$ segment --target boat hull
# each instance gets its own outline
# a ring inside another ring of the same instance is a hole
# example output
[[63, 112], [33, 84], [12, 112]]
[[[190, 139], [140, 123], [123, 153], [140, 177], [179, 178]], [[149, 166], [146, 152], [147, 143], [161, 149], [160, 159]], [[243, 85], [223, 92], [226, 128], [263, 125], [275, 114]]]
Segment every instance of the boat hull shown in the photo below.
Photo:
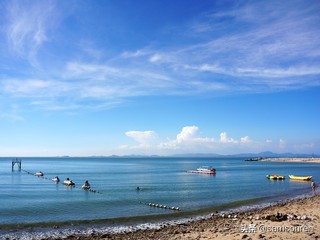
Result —
[[63, 184], [67, 186], [73, 186], [76, 184], [74, 182], [70, 181], [64, 181]]
[[43, 176], [45, 175], [41, 172], [38, 172], [33, 175], [35, 176]]
[[308, 181], [310, 181], [312, 178], [312, 176], [301, 176], [289, 175], [289, 178], [292, 180]]
[[209, 172], [205, 171], [192, 170], [188, 170], [190, 171], [187, 171], [187, 173], [191, 173], [204, 174], [214, 175], [217, 173], [214, 171], [207, 171]]

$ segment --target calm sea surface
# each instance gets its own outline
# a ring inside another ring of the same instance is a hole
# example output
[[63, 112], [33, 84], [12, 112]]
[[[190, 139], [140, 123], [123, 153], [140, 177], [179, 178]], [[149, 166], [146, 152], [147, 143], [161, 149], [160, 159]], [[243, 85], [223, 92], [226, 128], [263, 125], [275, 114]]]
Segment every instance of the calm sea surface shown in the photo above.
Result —
[[[0, 224], [48, 222], [57, 221], [102, 219], [171, 213], [174, 211], [163, 209], [153, 208], [142, 204], [139, 202], [149, 202], [178, 207], [184, 211], [188, 211], [212, 207], [216, 207], [233, 202], [266, 197], [273, 199], [286, 198], [311, 192], [310, 182], [294, 182], [289, 180], [288, 174], [301, 175], [312, 175], [314, 180], [319, 183], [320, 175], [320, 164], [298, 163], [246, 162], [242, 159], [210, 158], [22, 158], [22, 169], [32, 172], [42, 171], [50, 179], [58, 175], [62, 181], [68, 177], [75, 182], [77, 187], [81, 187], [85, 179], [89, 181], [92, 188], [102, 193], [100, 194], [94, 193], [75, 188], [67, 187], [61, 184], [56, 184], [49, 180], [31, 175], [17, 170], [11, 171], [11, 158], [0, 158]], [[185, 173], [187, 170], [194, 169], [203, 165], [210, 165], [218, 170], [215, 176]], [[266, 179], [264, 175], [273, 173], [286, 175], [286, 181], [271, 181]], [[141, 190], [136, 192], [137, 185]]]

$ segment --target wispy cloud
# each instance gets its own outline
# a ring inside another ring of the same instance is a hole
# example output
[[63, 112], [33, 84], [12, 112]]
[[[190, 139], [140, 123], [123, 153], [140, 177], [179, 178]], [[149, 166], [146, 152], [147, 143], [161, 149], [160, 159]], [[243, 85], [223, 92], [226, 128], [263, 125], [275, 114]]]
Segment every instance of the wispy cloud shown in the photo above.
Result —
[[[202, 16], [195, 16], [192, 21], [179, 26], [179, 30], [175, 33], [182, 42], [166, 42], [166, 38], [159, 33], [159, 41], [146, 43], [138, 48], [116, 49], [111, 56], [102, 44], [95, 44], [102, 39], [84, 39], [79, 35], [79, 42], [71, 43], [76, 52], [68, 51], [62, 46], [63, 52], [55, 53], [52, 46], [48, 47], [53, 40], [54, 26], [57, 19], [58, 2], [50, 1], [34, 1], [28, 2], [10, 1], [6, 4], [4, 23], [6, 40], [13, 55], [26, 59], [33, 67], [27, 69], [18, 67], [5, 70], [15, 72], [14, 76], [0, 75], [0, 84], [5, 95], [11, 97], [20, 97], [34, 107], [42, 106], [47, 109], [65, 109], [68, 105], [72, 108], [100, 108], [114, 106], [126, 99], [140, 96], [185, 95], [201, 96], [206, 94], [212, 96], [234, 93], [256, 93], [308, 88], [320, 85], [320, 42], [319, 38], [320, 30], [318, 26], [320, 5], [314, 2], [307, 7], [303, 1], [298, 1], [294, 4], [276, 1], [244, 3], [227, 9], [209, 10]], [[40, 50], [45, 50], [47, 54], [39, 66]], [[53, 56], [53, 60], [48, 61], [48, 56]], [[60, 47], [58, 40], [54, 45]], [[42, 62], [50, 62], [47, 66]], [[173, 32], [176, 26], [171, 26]]]
[[6, 27], [5, 27], [7, 38], [8, 43], [12, 51], [20, 57], [26, 57], [33, 65], [37, 64], [36, 54], [38, 50], [44, 42], [49, 41], [47, 33], [47, 28], [52, 25], [54, 13], [55, 6], [53, 1], [8, 1], [6, 7]]
[[[294, 86], [300, 88], [320, 85], [319, 79], [312, 76], [318, 76], [320, 72], [320, 63], [319, 40], [320, 30], [317, 23], [319, 19], [315, 9], [320, 9], [318, 4], [304, 8], [299, 8], [279, 2], [275, 8], [272, 4], [259, 2], [248, 4], [226, 12], [216, 12], [208, 16], [197, 23], [200, 29], [195, 29], [195, 24], [190, 28], [194, 30], [194, 37], [200, 37], [206, 35], [207, 40], [181, 48], [162, 52], [158, 51], [150, 57], [151, 62], [163, 62], [167, 59], [172, 68], [178, 71], [187, 71], [190, 76], [198, 74], [204, 79], [211, 78], [213, 82], [221, 75], [237, 78], [238, 82], [236, 87], [249, 85], [254, 86], [251, 91], [258, 87], [259, 93], [263, 87], [266, 91], [290, 88]], [[223, 19], [223, 32], [220, 27], [218, 36], [215, 32], [215, 24]], [[162, 55], [167, 57], [159, 60]]]

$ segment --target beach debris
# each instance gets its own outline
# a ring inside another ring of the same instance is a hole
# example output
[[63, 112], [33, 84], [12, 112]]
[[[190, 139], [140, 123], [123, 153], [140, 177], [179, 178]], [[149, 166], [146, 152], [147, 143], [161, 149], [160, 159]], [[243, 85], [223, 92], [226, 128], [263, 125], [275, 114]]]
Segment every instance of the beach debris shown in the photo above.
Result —
[[275, 213], [277, 214], [272, 215], [268, 215], [264, 218], [267, 220], [275, 221], [279, 222], [283, 221], [288, 220], [288, 216], [287, 214], [283, 214], [278, 212]]

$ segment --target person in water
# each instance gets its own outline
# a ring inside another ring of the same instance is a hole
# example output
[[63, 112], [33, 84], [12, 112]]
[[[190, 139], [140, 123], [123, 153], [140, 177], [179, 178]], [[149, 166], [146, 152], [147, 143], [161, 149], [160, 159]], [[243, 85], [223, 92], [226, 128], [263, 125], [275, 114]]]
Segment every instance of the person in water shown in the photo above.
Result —
[[316, 185], [314, 181], [312, 181], [311, 184], [312, 191], [315, 191]]
[[140, 187], [139, 186], [135, 189], [138, 191], [140, 191]]

